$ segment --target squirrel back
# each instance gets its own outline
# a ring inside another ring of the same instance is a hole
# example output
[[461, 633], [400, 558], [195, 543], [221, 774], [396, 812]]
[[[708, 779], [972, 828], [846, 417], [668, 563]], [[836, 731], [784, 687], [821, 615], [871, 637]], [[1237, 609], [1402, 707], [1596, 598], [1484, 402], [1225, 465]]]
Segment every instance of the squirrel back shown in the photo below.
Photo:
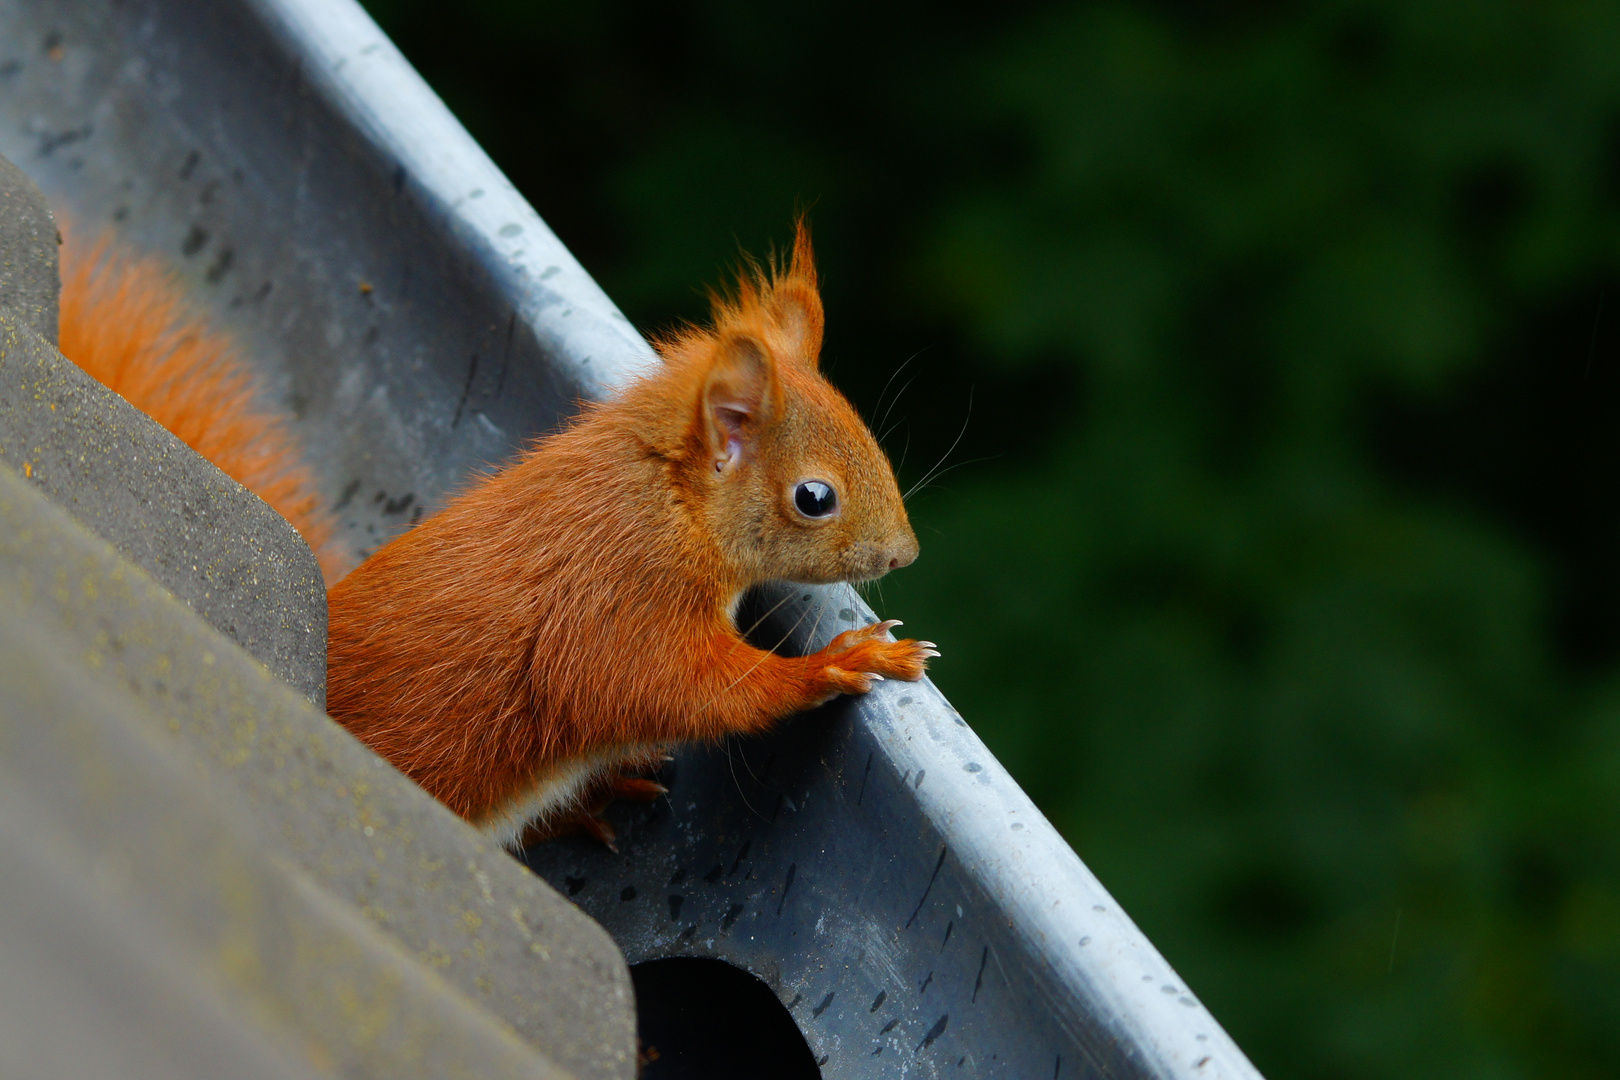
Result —
[[59, 345], [62, 354], [171, 432], [286, 517], [311, 546], [329, 584], [343, 571], [343, 560], [334, 539], [334, 524], [322, 508], [318, 490], [288, 419], [264, 405], [250, 370], [239, 360], [231, 339], [211, 328], [187, 301], [171, 274], [155, 260], [131, 256], [106, 235], [89, 245], [64, 229]]
[[382, 548], [330, 591], [328, 709], [336, 719], [456, 811], [504, 842], [515, 841], [529, 822], [569, 810], [593, 778], [666, 743], [752, 731], [842, 693], [863, 693], [880, 677], [921, 678], [932, 644], [886, 639], [891, 622], [846, 632], [815, 656], [788, 659], [746, 643], [732, 619], [746, 589], [772, 579], [812, 583], [869, 580], [914, 560], [918, 548], [889, 464], [857, 412], [817, 371], [823, 319], [807, 233], [801, 228], [790, 264], [744, 276], [733, 299], [715, 298], [713, 326], [688, 328], [657, 343], [665, 364], [534, 445], [508, 467], [477, 480], [445, 508]]

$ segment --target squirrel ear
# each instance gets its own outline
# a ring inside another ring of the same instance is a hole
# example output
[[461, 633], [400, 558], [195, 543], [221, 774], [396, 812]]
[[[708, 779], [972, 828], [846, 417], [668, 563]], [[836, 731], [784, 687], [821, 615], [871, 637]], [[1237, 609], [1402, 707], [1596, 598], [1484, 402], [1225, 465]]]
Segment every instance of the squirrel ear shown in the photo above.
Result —
[[764, 345], [751, 336], [733, 334], [723, 337], [716, 347], [704, 381], [698, 422], [715, 471], [723, 473], [731, 470], [746, 456], [756, 452], [760, 433], [774, 418], [777, 392], [774, 361]]

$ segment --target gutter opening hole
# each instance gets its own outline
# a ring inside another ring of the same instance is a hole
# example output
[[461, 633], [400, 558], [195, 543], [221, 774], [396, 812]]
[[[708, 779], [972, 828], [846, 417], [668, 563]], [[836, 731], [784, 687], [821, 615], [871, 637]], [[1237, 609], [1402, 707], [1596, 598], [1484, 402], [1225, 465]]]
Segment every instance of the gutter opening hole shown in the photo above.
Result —
[[788, 1010], [762, 980], [722, 960], [682, 957], [647, 961], [630, 967], [637, 1000], [638, 1032], [643, 1060], [641, 1080], [756, 1080], [767, 1075], [777, 1080], [820, 1080], [821, 1070]]

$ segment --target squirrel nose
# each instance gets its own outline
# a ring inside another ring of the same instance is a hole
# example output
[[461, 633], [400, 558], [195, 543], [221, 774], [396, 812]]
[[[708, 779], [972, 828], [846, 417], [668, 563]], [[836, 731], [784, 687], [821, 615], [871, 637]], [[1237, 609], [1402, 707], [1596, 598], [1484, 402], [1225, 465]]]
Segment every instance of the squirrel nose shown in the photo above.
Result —
[[909, 530], [890, 546], [890, 557], [888, 561], [888, 569], [893, 570], [909, 565], [916, 560], [919, 550], [919, 546], [914, 533]]

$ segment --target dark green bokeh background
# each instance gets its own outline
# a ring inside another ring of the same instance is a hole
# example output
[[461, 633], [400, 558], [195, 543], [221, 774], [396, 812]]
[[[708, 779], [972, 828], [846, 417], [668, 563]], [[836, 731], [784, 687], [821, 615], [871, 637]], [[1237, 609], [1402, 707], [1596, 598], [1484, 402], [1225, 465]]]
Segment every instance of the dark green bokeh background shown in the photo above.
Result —
[[649, 328], [704, 314], [703, 293], [737, 258], [787, 241], [795, 208], [810, 206], [825, 276], [830, 374], [887, 433], [905, 485], [937, 462], [972, 411], [951, 472], [911, 502], [924, 556], [872, 599], [945, 648], [935, 679], [1267, 1075], [1284, 1078], [1620, 1076], [1620, 314], [1620, 5], [1609, 3], [1012, 3], [950, 7], [881, 0], [800, 5], [371, 0], [373, 14], [635, 323]]

